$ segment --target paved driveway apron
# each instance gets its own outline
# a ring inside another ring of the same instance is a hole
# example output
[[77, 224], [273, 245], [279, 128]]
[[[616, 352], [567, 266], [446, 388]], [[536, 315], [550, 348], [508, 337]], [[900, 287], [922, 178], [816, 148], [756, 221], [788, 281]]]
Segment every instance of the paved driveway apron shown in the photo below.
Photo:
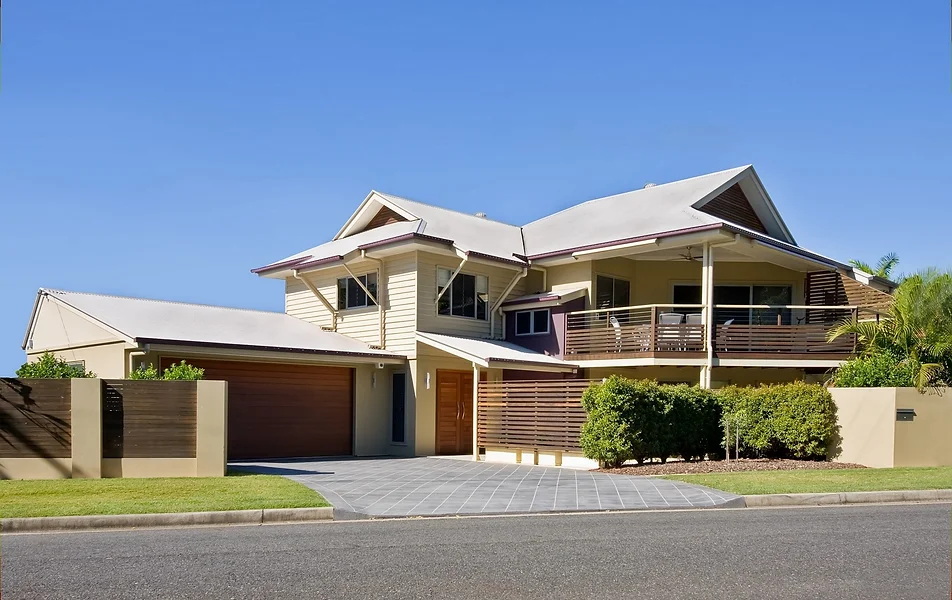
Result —
[[680, 508], [708, 508], [740, 505], [741, 499], [729, 493], [687, 483], [657, 478], [609, 474], [563, 468], [476, 462], [456, 459], [419, 457], [415, 458], [356, 459], [241, 463], [235, 466], [243, 470], [283, 475], [320, 492], [336, 509], [374, 517], [420, 516]]

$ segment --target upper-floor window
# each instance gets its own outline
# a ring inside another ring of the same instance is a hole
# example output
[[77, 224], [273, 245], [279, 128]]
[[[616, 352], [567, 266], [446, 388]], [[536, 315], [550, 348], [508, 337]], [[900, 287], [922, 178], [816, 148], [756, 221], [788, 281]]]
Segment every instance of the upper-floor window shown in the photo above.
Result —
[[[767, 325], [778, 324], [790, 325], [793, 316], [791, 309], [783, 307], [792, 303], [792, 287], [788, 285], [716, 285], [714, 289], [713, 304], [722, 306], [715, 309], [715, 323], [720, 324], [726, 323]], [[673, 304], [701, 304], [701, 287], [697, 285], [674, 285], [673, 290]], [[777, 308], [753, 308], [752, 305], [773, 305]], [[723, 308], [730, 305], [736, 308]]]
[[516, 335], [522, 335], [545, 334], [549, 333], [550, 313], [549, 309], [539, 309], [533, 310], [519, 311], [515, 313], [515, 331]]
[[439, 299], [438, 306], [438, 314], [486, 320], [488, 316], [489, 288], [488, 277], [481, 275], [476, 275], [460, 273], [450, 282], [453, 272], [449, 269], [440, 267], [438, 271], [438, 278], [437, 295], [446, 290]]
[[630, 282], [626, 280], [602, 275], [596, 275], [596, 308], [601, 309], [619, 307], [625, 307], [630, 305]]
[[[374, 300], [367, 295], [367, 294], [354, 278], [349, 277], [338, 279], [338, 309], [342, 310], [345, 309], [363, 307], [375, 305]], [[377, 272], [373, 272], [357, 277], [360, 281], [375, 298], [377, 292]]]

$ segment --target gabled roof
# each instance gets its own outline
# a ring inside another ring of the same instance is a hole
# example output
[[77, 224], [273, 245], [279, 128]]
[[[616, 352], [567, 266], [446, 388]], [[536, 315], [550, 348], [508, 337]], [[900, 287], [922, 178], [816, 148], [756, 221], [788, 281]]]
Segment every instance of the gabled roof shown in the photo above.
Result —
[[558, 292], [554, 291], [548, 291], [525, 295], [506, 300], [501, 306], [503, 311], [508, 311], [526, 307], [530, 308], [535, 307], [541, 308], [551, 306], [557, 306], [578, 298], [583, 298], [588, 289], [583, 287]]
[[323, 330], [318, 326], [283, 313], [136, 298], [47, 289], [40, 289], [24, 342], [24, 349], [33, 329], [41, 302], [45, 300], [59, 302], [113, 332], [120, 338], [132, 343], [170, 344], [285, 351], [372, 358], [378, 361], [404, 358], [389, 351], [370, 348], [367, 344], [338, 333]]
[[417, 331], [416, 338], [421, 343], [475, 363], [485, 368], [500, 368], [530, 370], [549, 370], [565, 372], [573, 372], [578, 368], [573, 364], [505, 341], [482, 339]]
[[736, 168], [588, 201], [527, 224], [523, 227], [527, 256], [531, 258], [580, 249], [606, 243], [665, 233], [686, 231], [726, 223], [747, 231], [743, 226], [712, 215], [701, 210], [705, 204], [736, 184], [741, 184], [753, 209], [767, 229], [768, 236], [793, 244], [793, 239], [759, 181], [751, 165]]

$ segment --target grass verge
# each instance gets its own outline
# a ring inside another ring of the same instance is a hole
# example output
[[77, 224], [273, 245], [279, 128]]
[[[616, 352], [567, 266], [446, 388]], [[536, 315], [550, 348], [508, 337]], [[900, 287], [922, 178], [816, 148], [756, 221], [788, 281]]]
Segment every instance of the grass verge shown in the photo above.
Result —
[[305, 486], [280, 476], [232, 473], [225, 477], [205, 478], [92, 479], [0, 481], [0, 518], [118, 514], [135, 514], [281, 508], [322, 507], [330, 505], [321, 495]]
[[952, 467], [922, 467], [914, 468], [858, 469], [775, 471], [767, 471], [665, 476], [666, 479], [674, 479], [705, 486], [741, 495], [795, 493], [818, 493], [835, 492], [952, 489]]

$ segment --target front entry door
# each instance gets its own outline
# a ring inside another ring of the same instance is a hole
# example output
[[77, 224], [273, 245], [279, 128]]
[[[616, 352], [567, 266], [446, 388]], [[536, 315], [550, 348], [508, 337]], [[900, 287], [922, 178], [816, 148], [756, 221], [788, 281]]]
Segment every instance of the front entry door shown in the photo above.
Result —
[[437, 454], [472, 454], [473, 445], [473, 376], [472, 372], [436, 370], [437, 420]]

